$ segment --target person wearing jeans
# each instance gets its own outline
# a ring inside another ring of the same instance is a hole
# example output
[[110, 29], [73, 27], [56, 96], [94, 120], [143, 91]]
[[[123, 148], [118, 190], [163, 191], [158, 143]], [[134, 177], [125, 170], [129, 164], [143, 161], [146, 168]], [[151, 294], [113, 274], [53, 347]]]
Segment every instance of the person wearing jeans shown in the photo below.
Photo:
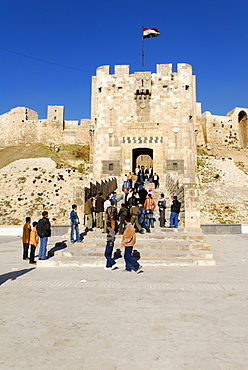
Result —
[[146, 210], [146, 216], [148, 223], [148, 227], [154, 228], [154, 218], [153, 211], [154, 211], [156, 207], [156, 203], [152, 200], [152, 195], [150, 194], [149, 193], [145, 202], [144, 207]]
[[147, 224], [146, 219], [146, 211], [142, 203], [139, 203], [139, 208], [140, 212], [139, 219], [139, 223], [143, 229], [144, 228], [146, 231], [146, 232], [150, 233], [150, 229]]
[[136, 236], [134, 228], [130, 222], [130, 217], [131, 216], [127, 215], [124, 222], [126, 226], [124, 232], [122, 240], [122, 246], [125, 248], [124, 257], [126, 267], [124, 271], [125, 272], [131, 272], [133, 268], [136, 273], [140, 272], [142, 268], [142, 267], [136, 260], [132, 255], [133, 247], [136, 241]]
[[[79, 228], [78, 225], [80, 224], [78, 216], [76, 210], [77, 212], [77, 205], [75, 204], [72, 205], [72, 210], [70, 213], [71, 228], [70, 239], [72, 243], [76, 242], [80, 242], [81, 240], [79, 232]], [[76, 240], [74, 240], [74, 234], [76, 234]]]
[[111, 222], [109, 221], [107, 221], [107, 226], [106, 224], [107, 230], [107, 242], [104, 255], [106, 259], [106, 265], [105, 269], [115, 269], [117, 266], [115, 261], [112, 257], [113, 249], [114, 248], [115, 234], [114, 230], [111, 226]]
[[40, 241], [39, 256], [39, 260], [45, 260], [46, 258], [46, 251], [48, 239], [48, 237], [40, 237]]
[[170, 222], [170, 227], [173, 228], [177, 228], [178, 226], [178, 218], [180, 211], [181, 203], [177, 200], [177, 196], [174, 196], [172, 199], [171, 207]]
[[50, 222], [48, 218], [48, 213], [47, 211], [43, 211], [42, 214], [43, 218], [38, 221], [37, 228], [38, 235], [40, 238], [39, 261], [40, 260], [45, 260], [46, 258], [46, 251], [48, 239], [51, 235], [51, 226]]

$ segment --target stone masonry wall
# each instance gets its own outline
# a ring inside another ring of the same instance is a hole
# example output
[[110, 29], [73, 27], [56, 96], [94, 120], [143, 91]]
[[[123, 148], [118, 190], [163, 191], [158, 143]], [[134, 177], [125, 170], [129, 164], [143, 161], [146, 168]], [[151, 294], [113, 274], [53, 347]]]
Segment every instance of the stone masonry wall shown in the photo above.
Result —
[[166, 180], [166, 186], [169, 193], [171, 197], [176, 196], [181, 203], [181, 209], [179, 218], [182, 224], [186, 227], [199, 228], [200, 226], [200, 195], [199, 197], [200, 191], [198, 184], [181, 184], [179, 180], [180, 179], [176, 179], [169, 175], [167, 175]]
[[[115, 73], [110, 75], [109, 66], [102, 66], [97, 69], [97, 73], [92, 79], [92, 100], [91, 121], [94, 126], [94, 134], [93, 177], [102, 177], [111, 175], [105, 172], [108, 163], [110, 169], [116, 170], [113, 161], [120, 161], [115, 165], [120, 168], [120, 175], [133, 170], [133, 151], [145, 148], [152, 151], [154, 171], [162, 175], [167, 171], [177, 172], [177, 161], [184, 161], [183, 172], [182, 176], [186, 178], [188, 182], [195, 180], [195, 138], [194, 134], [197, 108], [196, 103], [195, 78], [192, 74], [192, 66], [182, 63], [177, 65], [177, 72], [172, 72], [172, 64], [158, 64], [156, 73], [146, 72], [137, 72], [130, 74], [129, 65], [115, 66]], [[175, 169], [167, 168], [167, 160], [172, 160], [175, 164]]]
[[56, 145], [79, 144], [86, 145], [90, 143], [89, 129], [90, 119], [80, 121], [80, 125], [77, 120], [64, 120], [64, 107], [60, 106], [48, 106], [47, 119], [38, 119], [38, 113], [25, 107], [17, 107], [12, 109], [8, 112], [0, 116], [0, 146], [12, 146], [31, 143], [41, 143], [45, 145], [53, 144]]
[[[217, 115], [213, 115], [208, 111], [204, 112], [201, 117], [201, 126], [203, 133], [203, 137], [199, 136], [197, 139], [198, 145], [204, 145], [219, 144], [230, 145], [234, 147], [248, 147], [248, 121], [247, 123], [248, 109], [246, 108], [236, 108], [224, 116]], [[242, 118], [242, 114], [247, 117]]]

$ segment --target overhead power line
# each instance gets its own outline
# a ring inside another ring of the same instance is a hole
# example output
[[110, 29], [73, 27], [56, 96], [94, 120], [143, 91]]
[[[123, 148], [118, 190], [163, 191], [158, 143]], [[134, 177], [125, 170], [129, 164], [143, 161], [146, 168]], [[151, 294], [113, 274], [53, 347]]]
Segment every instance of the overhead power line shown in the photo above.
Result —
[[85, 70], [72, 67], [66, 66], [61, 64], [55, 63], [41, 59], [24, 54], [20, 53], [7, 49], [0, 47], [0, 49], [8, 52], [22, 56], [28, 58], [42, 62], [49, 64], [54, 65], [65, 68], [74, 70], [78, 70], [79, 71], [92, 73], [92, 71]]

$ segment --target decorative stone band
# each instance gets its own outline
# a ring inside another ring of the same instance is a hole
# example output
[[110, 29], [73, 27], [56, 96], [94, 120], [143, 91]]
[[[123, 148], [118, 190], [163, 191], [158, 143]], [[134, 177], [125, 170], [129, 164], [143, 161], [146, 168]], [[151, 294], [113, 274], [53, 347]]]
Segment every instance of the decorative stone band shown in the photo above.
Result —
[[162, 143], [163, 141], [163, 137], [123, 137], [123, 143]]

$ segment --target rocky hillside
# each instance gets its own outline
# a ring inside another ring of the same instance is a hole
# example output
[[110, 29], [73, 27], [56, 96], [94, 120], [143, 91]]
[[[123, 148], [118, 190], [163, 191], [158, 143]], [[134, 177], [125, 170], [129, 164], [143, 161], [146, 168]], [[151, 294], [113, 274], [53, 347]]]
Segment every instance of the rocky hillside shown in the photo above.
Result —
[[31, 216], [32, 220], [36, 220], [40, 218], [41, 214], [44, 209], [49, 211], [49, 216], [53, 224], [68, 224], [68, 217], [73, 199], [73, 185], [82, 185], [84, 176], [74, 169], [57, 169], [54, 161], [48, 158], [39, 158], [37, 159], [24, 159], [18, 160], [0, 170], [0, 185], [1, 189], [0, 210], [0, 224], [22, 224], [26, 216]]
[[[32, 220], [38, 220], [43, 210], [48, 210], [50, 219], [53, 224], [68, 224], [68, 218], [73, 199], [73, 185], [82, 185], [88, 168], [87, 160], [88, 150], [82, 147], [69, 146], [58, 151], [57, 148], [50, 148], [42, 146], [35, 146], [35, 148], [19, 147], [3, 149], [0, 153], [0, 164], [10, 163], [0, 169], [0, 186], [1, 190], [0, 205], [0, 224], [23, 224], [26, 216], [31, 216]], [[38, 158], [27, 158], [14, 160], [19, 157], [20, 158], [27, 156], [37, 156]], [[46, 157], [39, 157], [39, 154], [48, 156]]]
[[[83, 185], [88, 166], [88, 148], [69, 146], [59, 149], [40, 146], [34, 147], [24, 147], [6, 148], [0, 151], [0, 187], [1, 191], [0, 204], [0, 225], [9, 224], [23, 224], [26, 216], [31, 216], [33, 220], [38, 220], [43, 209], [49, 210], [49, 217], [53, 224], [68, 224], [68, 218], [73, 198], [73, 185]], [[248, 150], [241, 150], [216, 147], [207, 152], [199, 148], [198, 159], [198, 176], [201, 188], [201, 223], [248, 223]]]
[[201, 224], [218, 223], [248, 223], [248, 150], [233, 149], [216, 147], [211, 149], [211, 152], [205, 152], [199, 151], [198, 158], [198, 174], [201, 186]]

